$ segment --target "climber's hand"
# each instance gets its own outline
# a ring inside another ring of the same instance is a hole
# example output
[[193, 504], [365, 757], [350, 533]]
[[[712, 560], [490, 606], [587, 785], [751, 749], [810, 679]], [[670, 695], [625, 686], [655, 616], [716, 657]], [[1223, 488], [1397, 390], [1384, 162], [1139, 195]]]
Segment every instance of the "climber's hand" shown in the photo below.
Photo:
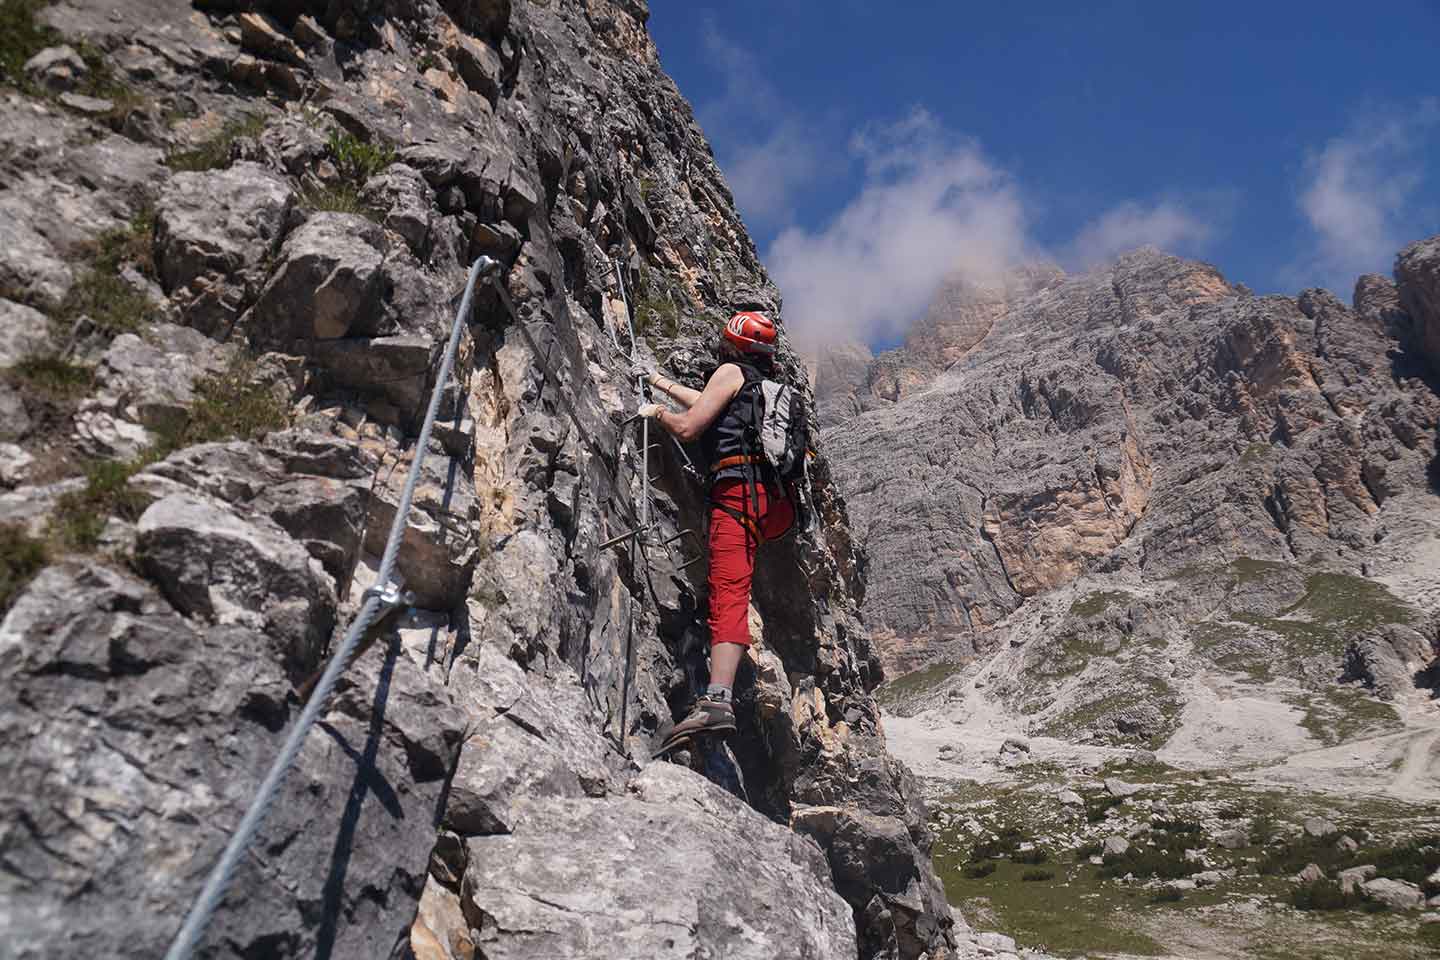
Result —
[[642, 418], [658, 418], [665, 408], [661, 405], [656, 403], [648, 403], [641, 406], [637, 412], [638, 416]]
[[641, 378], [647, 383], [653, 385], [658, 378], [658, 374], [654, 366], [646, 362], [637, 362], [630, 367], [630, 377]]

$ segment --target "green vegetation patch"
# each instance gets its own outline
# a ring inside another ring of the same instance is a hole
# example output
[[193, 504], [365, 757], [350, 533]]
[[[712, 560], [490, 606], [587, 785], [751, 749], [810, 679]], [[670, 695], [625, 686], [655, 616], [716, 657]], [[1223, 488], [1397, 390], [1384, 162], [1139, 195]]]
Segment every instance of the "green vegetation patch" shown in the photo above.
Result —
[[128, 483], [136, 473], [181, 448], [195, 444], [236, 439], [254, 440], [288, 423], [288, 408], [265, 385], [254, 380], [254, 364], [248, 360], [237, 362], [224, 372], [197, 379], [193, 387], [196, 399], [183, 423], [158, 433], [157, 442], [132, 460], [93, 463], [87, 471], [85, 488], [61, 497], [50, 524], [50, 536], [62, 550], [87, 551], [95, 548], [110, 516], [132, 522], [138, 519], [149, 501]]
[[1142, 880], [1154, 879], [1175, 880], [1184, 878], [1199, 872], [1203, 869], [1199, 864], [1188, 860], [1184, 856], [1186, 849], [1197, 845], [1193, 839], [1183, 835], [1157, 837], [1153, 843], [1148, 845], [1134, 844], [1123, 854], [1109, 854], [1104, 857], [1104, 863], [1099, 872], [1101, 878], [1117, 878], [1129, 875]]
[[155, 277], [154, 242], [155, 217], [152, 210], [144, 209], [125, 226], [105, 232], [85, 249], [87, 262], [66, 295], [53, 319], [65, 329], [84, 316], [104, 335], [111, 337], [124, 333], [139, 333], [160, 319], [160, 310], [145, 291], [138, 289], [122, 277], [123, 268], [132, 266], [146, 277]]
[[5, 374], [8, 380], [28, 392], [37, 394], [48, 402], [58, 405], [69, 405], [87, 394], [95, 385], [94, 369], [86, 365], [75, 363], [56, 354], [46, 353], [23, 358]]
[[1330, 685], [1313, 694], [1292, 698], [1292, 702], [1305, 712], [1301, 724], [1310, 734], [1327, 746], [1334, 746], [1348, 741], [1402, 728], [1403, 724], [1394, 707], [1370, 695], [1359, 687]]
[[37, 14], [52, 0], [0, 0], [0, 81], [17, 86], [25, 85], [24, 64], [43, 49], [60, 43], [61, 39], [55, 31], [36, 21]]
[[918, 698], [931, 693], [940, 688], [943, 683], [961, 669], [959, 665], [948, 662], [937, 662], [918, 670], [904, 674], [893, 680], [886, 681], [876, 692], [877, 701], [884, 707], [892, 709], [910, 705]]
[[173, 151], [166, 158], [166, 165], [178, 172], [200, 172], [228, 167], [233, 161], [235, 144], [241, 139], [258, 137], [268, 124], [266, 118], [260, 113], [246, 113], [240, 117], [225, 122], [214, 136], [192, 147]]
[[7, 610], [16, 595], [48, 561], [48, 550], [45, 542], [31, 537], [19, 525], [0, 525], [0, 611]]
[[1072, 603], [1070, 610], [1071, 615], [1083, 617], [1092, 617], [1102, 614], [1112, 605], [1128, 604], [1135, 601], [1135, 597], [1131, 594], [1121, 591], [1106, 591], [1093, 593]]
[[301, 191], [300, 202], [305, 208], [317, 212], [332, 212], [361, 215], [378, 220], [382, 214], [362, 199], [362, 189], [369, 179], [395, 161], [395, 149], [387, 144], [366, 142], [342, 131], [332, 131], [327, 140], [327, 153], [339, 174], [334, 182], [308, 186]]

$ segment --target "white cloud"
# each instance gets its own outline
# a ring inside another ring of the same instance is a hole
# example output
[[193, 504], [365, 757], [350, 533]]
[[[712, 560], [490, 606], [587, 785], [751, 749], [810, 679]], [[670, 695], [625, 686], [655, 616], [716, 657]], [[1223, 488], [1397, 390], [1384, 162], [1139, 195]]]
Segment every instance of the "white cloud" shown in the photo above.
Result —
[[894, 337], [924, 311], [942, 279], [955, 270], [984, 281], [1033, 253], [1027, 237], [1025, 208], [1013, 179], [985, 156], [977, 144], [949, 136], [927, 112], [918, 109], [896, 124], [868, 128], [853, 138], [850, 149], [864, 164], [865, 176], [860, 192], [826, 225], [814, 231], [793, 226], [780, 234], [767, 251], [766, 262], [785, 295], [785, 322], [800, 342], [808, 346], [845, 339], [868, 341]]
[[1131, 201], [1121, 203], [1085, 225], [1068, 247], [1064, 261], [1068, 266], [1084, 269], [1109, 261], [1121, 253], [1141, 246], [1150, 245], [1172, 253], [1199, 250], [1212, 238], [1216, 227], [1176, 200], [1164, 200], [1149, 206]]
[[824, 171], [823, 134], [820, 123], [801, 114], [780, 97], [767, 78], [762, 64], [752, 53], [724, 37], [713, 18], [705, 18], [702, 37], [706, 58], [724, 78], [723, 93], [699, 106], [697, 113], [717, 152], [717, 157], [743, 216], [751, 228], [782, 224], [790, 221], [797, 192], [814, 183]]
[[1440, 103], [1427, 101], [1405, 116], [1390, 115], [1359, 122], [1346, 135], [1332, 139], [1306, 157], [1298, 205], [1313, 235], [1313, 249], [1288, 271], [1298, 283], [1323, 283], [1338, 291], [1347, 292], [1359, 273], [1379, 271], [1386, 273], [1396, 252], [1409, 238], [1404, 233], [1408, 201], [1422, 181], [1425, 164], [1422, 147], [1425, 133], [1440, 120]]

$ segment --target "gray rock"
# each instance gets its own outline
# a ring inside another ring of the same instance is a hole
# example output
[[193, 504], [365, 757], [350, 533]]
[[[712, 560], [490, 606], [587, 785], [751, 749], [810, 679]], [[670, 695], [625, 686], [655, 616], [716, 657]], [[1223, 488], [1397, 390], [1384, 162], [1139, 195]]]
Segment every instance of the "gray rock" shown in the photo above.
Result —
[[4, 299], [0, 299], [0, 347], [0, 369], [12, 367], [24, 358], [44, 352], [49, 345], [48, 320], [44, 314], [28, 306]]
[[87, 65], [77, 52], [68, 44], [44, 49], [26, 61], [23, 68], [27, 78], [53, 91], [67, 91], [73, 89], [89, 72]]
[[363, 199], [377, 209], [384, 211], [384, 227], [401, 235], [416, 257], [423, 261], [429, 256], [434, 219], [435, 193], [419, 172], [403, 164], [396, 163], [391, 165], [366, 183], [362, 192]]
[[1071, 790], [1062, 790], [1057, 793], [1056, 798], [1060, 803], [1068, 807], [1079, 807], [1084, 805], [1083, 798], [1077, 793]]
[[0, 486], [13, 488], [22, 484], [28, 479], [31, 468], [35, 462], [34, 457], [22, 448], [14, 444], [0, 442]]
[[1367, 898], [1384, 904], [1392, 909], [1403, 910], [1417, 909], [1424, 905], [1425, 899], [1419, 887], [1409, 882], [1385, 878], [1374, 878], [1360, 884], [1360, 891]]
[[311, 338], [325, 340], [374, 334], [381, 309], [382, 282], [380, 267], [384, 257], [384, 234], [369, 220], [357, 214], [317, 213], [287, 237], [281, 251], [279, 266], [261, 294], [251, 314], [251, 326], [262, 343], [288, 350]]
[[1359, 843], [1347, 835], [1342, 835], [1335, 843], [1335, 847], [1342, 852], [1348, 853], [1352, 853], [1359, 849]]
[[95, 117], [103, 116], [111, 112], [116, 105], [110, 100], [71, 93], [62, 93], [59, 98], [60, 103], [67, 107], [80, 113]]
[[1308, 884], [1313, 883], [1325, 878], [1326, 875], [1324, 870], [1316, 864], [1310, 863], [1293, 878], [1297, 883]]
[[136, 559], [141, 570], [160, 585], [167, 598], [183, 614], [222, 626], [238, 625], [269, 635], [277, 641], [289, 665], [296, 670], [313, 669], [334, 625], [336, 601], [334, 587], [320, 563], [271, 521], [258, 517], [247, 521], [230, 512], [222, 503], [184, 494], [172, 494], [152, 504], [140, 518], [137, 528]]
[[[266, 256], [276, 251], [287, 227], [296, 198], [293, 188], [283, 179], [255, 163], [241, 161], [223, 170], [176, 174], [163, 189], [156, 210], [156, 256], [159, 275], [168, 294], [191, 286], [211, 274], [233, 275], [257, 268]], [[204, 285], [197, 285], [193, 297], [205, 292]]]
[[1313, 817], [1305, 820], [1302, 826], [1307, 837], [1322, 838], [1338, 833], [1338, 827], [1333, 823], [1323, 818]]
[[1030, 743], [1022, 738], [1008, 737], [1003, 741], [1000, 750], [1000, 754], [1015, 753], [1028, 755], [1031, 751]]
[[1142, 785], [1130, 783], [1114, 778], [1108, 778], [1104, 781], [1105, 791], [1113, 797], [1124, 798], [1134, 796], [1143, 789]]
[[1387, 624], [1351, 638], [1345, 650], [1345, 678], [1362, 682], [1382, 700], [1393, 701], [1416, 688], [1415, 675], [1426, 668], [1437, 654], [1435, 643], [1421, 631], [1407, 625]]
[[1218, 832], [1213, 836], [1213, 841], [1218, 845], [1227, 850], [1237, 850], [1246, 847], [1249, 843], [1249, 839], [1244, 831], [1231, 829]]
[[83, 478], [73, 478], [46, 485], [22, 486], [0, 495], [0, 524], [22, 526], [29, 536], [39, 538], [45, 535], [51, 516], [57, 505], [67, 494], [77, 493], [85, 488], [86, 482]]
[[993, 932], [981, 932], [976, 938], [976, 942], [981, 949], [997, 953], [1014, 953], [1017, 949], [1015, 940], [1008, 936]]
[[[593, 956], [678, 957], [700, 955], [769, 959], [782, 942], [788, 955], [836, 957], [856, 955], [854, 928], [846, 903], [831, 889], [825, 861], [813, 843], [771, 822], [701, 778], [672, 764], [652, 764], [632, 785], [633, 795], [591, 799], [538, 799], [529, 801], [516, 833], [470, 838], [461, 907], [465, 921], [479, 932], [477, 946], [493, 960], [538, 956]], [[584, 862], [552, 856], [555, 849], [585, 850]], [[719, 898], [714, 893], [738, 876], [747, 879]]]
[[1440, 370], [1440, 237], [1433, 237], [1407, 246], [1397, 258], [1395, 272], [1401, 301], [1415, 324], [1414, 336], [1418, 349], [1427, 358], [1433, 369]]
[[1120, 856], [1125, 854], [1130, 848], [1131, 844], [1126, 838], [1119, 836], [1111, 836], [1104, 841], [1103, 848], [1103, 854], [1106, 856]]
[[[279, 748], [296, 711], [286, 676], [267, 636], [239, 627], [205, 627], [174, 613], [151, 587], [104, 565], [69, 562], [41, 572], [0, 622], [0, 721], [10, 773], [0, 784], [0, 823], [26, 823], [25, 831], [7, 830], [6, 953], [19, 958], [42, 957], [59, 941], [96, 956], [161, 956], [179, 924], [178, 905], [189, 905]], [[204, 952], [273, 955], [277, 944], [311, 955], [327, 943], [347, 955], [382, 956], [412, 920], [434, 832], [431, 819], [460, 735], [461, 721], [442, 688], [434, 687], [403, 658], [376, 651], [354, 663], [338, 695], [300, 753], [260, 834], [265, 861], [245, 860], [202, 945]], [[170, 920], [159, 924], [143, 902], [172, 911]]]
[[1203, 887], [1207, 887], [1214, 886], [1222, 882], [1227, 877], [1222, 871], [1212, 870], [1207, 870], [1194, 874], [1193, 878], [1197, 885]]
[[1338, 871], [1337, 878], [1343, 891], [1347, 893], [1353, 892], [1356, 886], [1374, 877], [1377, 872], [1376, 866], [1367, 864]]
[[31, 431], [32, 423], [20, 393], [6, 383], [0, 382], [0, 440], [9, 441], [23, 440]]

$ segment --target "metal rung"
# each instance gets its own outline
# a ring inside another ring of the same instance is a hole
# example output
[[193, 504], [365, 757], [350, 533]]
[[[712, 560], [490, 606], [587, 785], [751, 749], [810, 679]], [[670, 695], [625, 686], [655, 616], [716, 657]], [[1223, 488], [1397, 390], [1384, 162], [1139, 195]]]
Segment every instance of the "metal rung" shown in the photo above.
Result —
[[695, 533], [692, 529], [687, 528], [680, 531], [678, 533], [671, 537], [662, 541], [662, 544], [667, 545], [687, 535]]
[[645, 528], [637, 528], [611, 538], [601, 543], [597, 549], [605, 549], [609, 547], [625, 541], [640, 534], [647, 532], [651, 528], [647, 527]]
[[685, 569], [704, 559], [704, 555], [703, 553], [679, 565], [677, 569]]

